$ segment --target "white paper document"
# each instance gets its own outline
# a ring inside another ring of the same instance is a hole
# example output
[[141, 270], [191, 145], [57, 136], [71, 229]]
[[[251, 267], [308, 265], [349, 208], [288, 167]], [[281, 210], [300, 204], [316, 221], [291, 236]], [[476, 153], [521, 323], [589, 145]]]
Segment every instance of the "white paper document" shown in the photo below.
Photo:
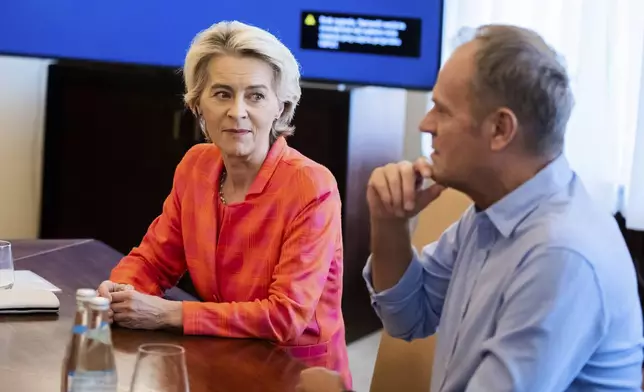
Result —
[[61, 289], [56, 286], [50, 282], [40, 276], [29, 270], [14, 270], [14, 283], [13, 288], [16, 289], [42, 290], [46, 290], [54, 292], [61, 292]]

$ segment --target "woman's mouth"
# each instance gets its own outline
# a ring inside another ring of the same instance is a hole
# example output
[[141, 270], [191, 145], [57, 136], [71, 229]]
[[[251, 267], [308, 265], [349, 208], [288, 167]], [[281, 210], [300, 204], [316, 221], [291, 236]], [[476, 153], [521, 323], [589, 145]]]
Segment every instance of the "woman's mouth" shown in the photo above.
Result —
[[244, 129], [225, 129], [224, 132], [236, 134], [243, 134], [250, 133], [250, 130]]

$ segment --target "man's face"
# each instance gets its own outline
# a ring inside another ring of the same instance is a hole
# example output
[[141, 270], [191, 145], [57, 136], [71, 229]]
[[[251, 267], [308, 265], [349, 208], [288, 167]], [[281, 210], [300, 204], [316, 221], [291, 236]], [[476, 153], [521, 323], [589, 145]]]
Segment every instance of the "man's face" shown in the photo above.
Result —
[[434, 106], [420, 124], [420, 131], [432, 134], [432, 146], [434, 150], [431, 156], [433, 163], [434, 180], [439, 183], [460, 190], [468, 189], [472, 180], [483, 168], [490, 154], [489, 143], [485, 138], [480, 128], [480, 121], [474, 117], [473, 104], [477, 103], [472, 95], [471, 81], [475, 71], [475, 56], [477, 48], [477, 42], [470, 42], [458, 48], [440, 71], [433, 93]]

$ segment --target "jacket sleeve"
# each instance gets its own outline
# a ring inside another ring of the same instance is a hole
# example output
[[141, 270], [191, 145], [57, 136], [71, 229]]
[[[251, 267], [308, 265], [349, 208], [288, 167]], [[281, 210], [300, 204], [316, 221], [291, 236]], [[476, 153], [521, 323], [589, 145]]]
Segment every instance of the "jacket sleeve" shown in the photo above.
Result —
[[[211, 303], [183, 302], [183, 326], [185, 334], [211, 335], [238, 338], [259, 338], [284, 343], [300, 336], [313, 317], [324, 288], [332, 268], [331, 263], [335, 256], [337, 244], [341, 241], [341, 204], [338, 190], [333, 179], [333, 187], [327, 187], [302, 203], [305, 207], [301, 209], [287, 227], [281, 249], [281, 256], [273, 272], [268, 298], [251, 302]], [[299, 181], [311, 183], [311, 179], [303, 170], [298, 173]], [[299, 194], [299, 188], [297, 197], [307, 197], [306, 194]]]
[[189, 175], [191, 167], [198, 156], [201, 146], [197, 145], [188, 151], [176, 169], [173, 182], [173, 186], [163, 205], [162, 213], [152, 222], [139, 246], [132, 249], [111, 272], [110, 280], [119, 283], [129, 283], [141, 292], [156, 295], [162, 295], [164, 291], [174, 286], [187, 269], [183, 247], [181, 223], [181, 194]]

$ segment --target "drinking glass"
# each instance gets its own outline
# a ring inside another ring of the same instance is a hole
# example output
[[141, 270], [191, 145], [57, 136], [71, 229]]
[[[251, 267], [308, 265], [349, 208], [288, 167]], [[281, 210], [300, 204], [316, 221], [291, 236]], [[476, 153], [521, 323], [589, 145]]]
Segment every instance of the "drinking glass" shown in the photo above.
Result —
[[11, 243], [4, 241], [0, 241], [0, 289], [11, 289], [14, 284], [14, 271], [12, 254], [11, 249]]
[[170, 344], [144, 344], [139, 347], [134, 373], [131, 384], [130, 392], [189, 392], [189, 384], [185, 359], [185, 352], [184, 348], [178, 345]]

